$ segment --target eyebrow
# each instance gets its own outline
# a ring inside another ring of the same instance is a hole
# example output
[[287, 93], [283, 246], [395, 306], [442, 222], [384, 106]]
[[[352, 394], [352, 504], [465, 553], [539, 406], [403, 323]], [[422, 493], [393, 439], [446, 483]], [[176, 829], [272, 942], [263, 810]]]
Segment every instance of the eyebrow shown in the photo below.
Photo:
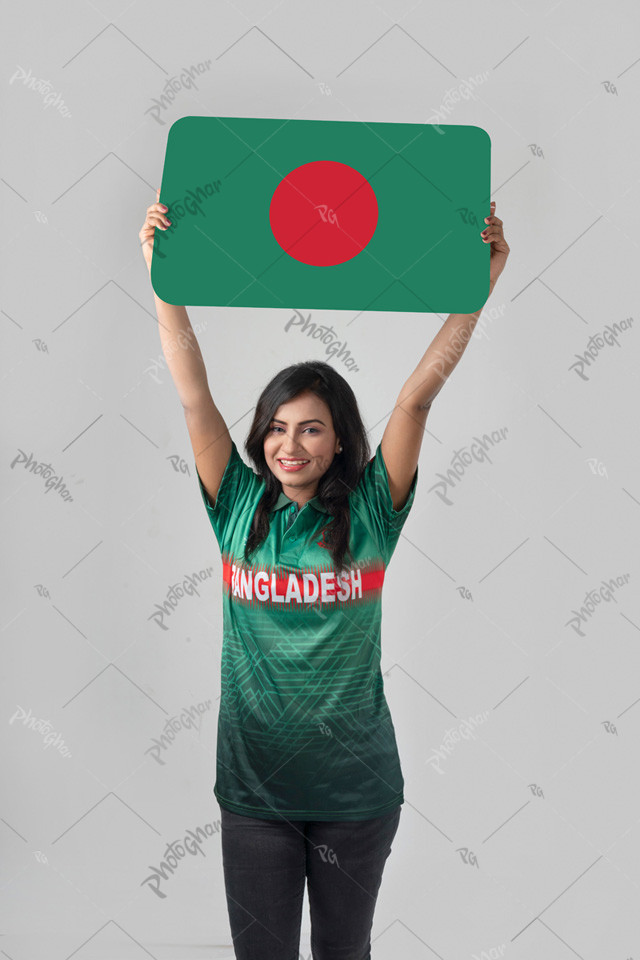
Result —
[[[325, 425], [324, 422], [318, 419], [309, 419], [311, 420], [300, 421], [298, 425], [302, 425], [316, 422]], [[280, 420], [274, 418], [270, 421], [273, 423], [281, 423], [286, 424], [286, 421]]]

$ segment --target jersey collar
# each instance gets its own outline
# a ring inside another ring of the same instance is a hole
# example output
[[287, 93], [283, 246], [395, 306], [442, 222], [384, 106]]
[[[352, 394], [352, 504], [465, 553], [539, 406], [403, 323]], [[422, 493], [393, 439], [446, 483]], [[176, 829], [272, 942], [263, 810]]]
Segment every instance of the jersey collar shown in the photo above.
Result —
[[[294, 500], [290, 498], [282, 491], [281, 491], [275, 505], [272, 507], [270, 512], [276, 511], [295, 502]], [[328, 513], [327, 508], [320, 503], [318, 497], [316, 495], [307, 502], [310, 504], [317, 510], [324, 513]]]

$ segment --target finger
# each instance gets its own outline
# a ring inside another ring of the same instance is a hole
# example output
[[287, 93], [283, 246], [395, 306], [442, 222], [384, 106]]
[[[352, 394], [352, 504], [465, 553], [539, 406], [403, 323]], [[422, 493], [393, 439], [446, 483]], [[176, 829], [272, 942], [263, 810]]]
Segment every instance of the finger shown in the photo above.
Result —
[[485, 218], [485, 223], [492, 224], [502, 225], [504, 223], [501, 219], [494, 216], [490, 216], [490, 217]]
[[150, 218], [150, 222], [162, 229], [167, 229], [171, 224], [171, 222], [165, 218], [161, 218], [160, 216], [154, 215]]
[[147, 216], [147, 222], [155, 224], [162, 226], [170, 225], [171, 221], [161, 212], [157, 212], [151, 208]]
[[488, 239], [488, 243], [492, 246], [494, 250], [506, 252], [510, 249], [503, 236], [499, 236]]

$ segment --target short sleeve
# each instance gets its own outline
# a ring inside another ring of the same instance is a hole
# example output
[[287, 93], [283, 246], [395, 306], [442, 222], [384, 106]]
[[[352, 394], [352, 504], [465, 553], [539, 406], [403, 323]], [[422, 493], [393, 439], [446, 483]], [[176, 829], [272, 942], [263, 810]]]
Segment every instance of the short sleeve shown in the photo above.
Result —
[[379, 443], [372, 458], [365, 467], [359, 483], [351, 496], [351, 508], [357, 511], [361, 521], [367, 524], [374, 539], [378, 544], [385, 563], [389, 563], [415, 498], [419, 469], [417, 465], [406, 502], [400, 510], [394, 510], [390, 490], [387, 470]]
[[223, 475], [215, 502], [211, 501], [196, 467], [196, 473], [201, 494], [210, 522], [222, 552], [229, 551], [232, 545], [237, 548], [238, 544], [234, 542], [234, 535], [239, 521], [248, 513], [252, 515], [262, 494], [264, 482], [242, 459], [235, 443], [232, 438], [232, 450]]

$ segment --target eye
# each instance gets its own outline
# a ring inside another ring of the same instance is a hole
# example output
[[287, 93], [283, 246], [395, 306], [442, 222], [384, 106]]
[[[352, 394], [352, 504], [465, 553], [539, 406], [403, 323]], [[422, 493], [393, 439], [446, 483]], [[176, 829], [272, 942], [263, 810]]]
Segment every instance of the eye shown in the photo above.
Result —
[[[276, 425], [275, 425], [270, 428], [271, 431], [277, 431], [282, 429], [282, 428]], [[305, 429], [314, 432], [319, 432], [318, 428], [317, 428], [310, 427]]]

